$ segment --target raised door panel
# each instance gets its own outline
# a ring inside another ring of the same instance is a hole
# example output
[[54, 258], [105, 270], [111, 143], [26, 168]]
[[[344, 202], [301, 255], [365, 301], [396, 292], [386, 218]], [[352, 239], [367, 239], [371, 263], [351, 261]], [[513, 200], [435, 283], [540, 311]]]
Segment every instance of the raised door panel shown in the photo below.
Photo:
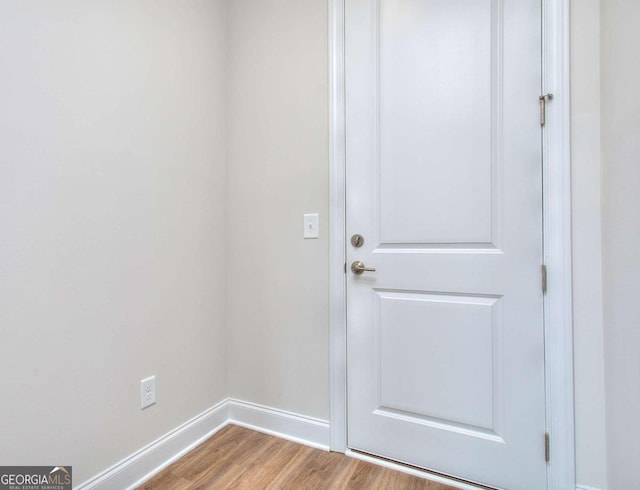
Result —
[[501, 2], [488, 0], [392, 0], [378, 3], [379, 31], [374, 57], [375, 70], [379, 73], [376, 99], [378, 120], [377, 148], [375, 154], [379, 155], [380, 229], [379, 241], [383, 244], [478, 244], [490, 245], [494, 243], [497, 205], [495, 190], [499, 173], [501, 54]]

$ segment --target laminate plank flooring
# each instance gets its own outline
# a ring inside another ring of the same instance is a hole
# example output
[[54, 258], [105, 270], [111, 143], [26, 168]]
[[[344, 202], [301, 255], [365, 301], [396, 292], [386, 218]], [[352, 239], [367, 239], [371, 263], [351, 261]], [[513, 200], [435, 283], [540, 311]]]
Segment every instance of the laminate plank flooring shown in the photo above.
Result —
[[454, 490], [452, 487], [426, 480], [337, 453], [331, 453], [233, 425], [228, 425], [213, 436], [140, 486], [137, 490], [194, 490], [198, 489], [276, 490], [289, 489], [372, 490], [376, 489], [391, 490]]

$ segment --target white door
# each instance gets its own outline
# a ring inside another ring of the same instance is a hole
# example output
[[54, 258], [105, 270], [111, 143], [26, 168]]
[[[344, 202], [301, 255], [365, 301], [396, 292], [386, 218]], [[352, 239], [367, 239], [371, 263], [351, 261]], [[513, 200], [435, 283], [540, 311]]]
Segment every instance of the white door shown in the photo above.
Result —
[[[541, 0], [346, 0], [347, 236], [362, 234], [362, 246], [347, 244], [348, 348], [348, 447], [498, 488], [539, 490], [547, 487], [544, 450], [545, 412], [542, 264], [542, 171], [538, 97], [541, 83]], [[355, 260], [376, 270], [357, 274], [349, 270]]]

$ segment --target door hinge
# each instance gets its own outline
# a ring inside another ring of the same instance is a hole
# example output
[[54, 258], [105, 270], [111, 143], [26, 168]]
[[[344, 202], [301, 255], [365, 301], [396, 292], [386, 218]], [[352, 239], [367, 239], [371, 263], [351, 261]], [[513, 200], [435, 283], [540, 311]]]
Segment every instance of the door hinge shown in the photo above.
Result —
[[541, 264], [541, 280], [542, 292], [545, 293], [547, 292], [547, 269], [545, 264]]
[[344, 272], [346, 275], [347, 271], [347, 264], [345, 261], [344, 266]]
[[539, 96], [540, 114], [540, 125], [543, 126], [545, 125], [546, 115], [546, 102], [549, 100], [553, 99], [553, 94], [549, 93]]
[[545, 432], [545, 460], [548, 464], [550, 461], [550, 437], [548, 432]]

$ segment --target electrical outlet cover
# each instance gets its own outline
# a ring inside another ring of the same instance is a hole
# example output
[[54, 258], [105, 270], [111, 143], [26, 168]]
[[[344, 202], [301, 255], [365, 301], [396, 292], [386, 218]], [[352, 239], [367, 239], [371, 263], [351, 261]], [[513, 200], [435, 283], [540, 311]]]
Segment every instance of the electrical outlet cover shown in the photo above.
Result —
[[155, 375], [141, 380], [141, 409], [144, 409], [156, 403], [156, 396]]

